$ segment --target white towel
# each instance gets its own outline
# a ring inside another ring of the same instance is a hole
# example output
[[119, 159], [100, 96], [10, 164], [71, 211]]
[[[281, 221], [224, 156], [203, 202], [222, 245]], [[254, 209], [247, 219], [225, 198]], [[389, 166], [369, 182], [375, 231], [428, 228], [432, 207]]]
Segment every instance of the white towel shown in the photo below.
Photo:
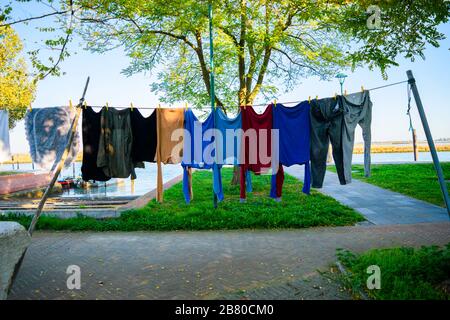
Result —
[[7, 110], [0, 110], [0, 163], [4, 162], [11, 159], [10, 148], [9, 127], [9, 115]]

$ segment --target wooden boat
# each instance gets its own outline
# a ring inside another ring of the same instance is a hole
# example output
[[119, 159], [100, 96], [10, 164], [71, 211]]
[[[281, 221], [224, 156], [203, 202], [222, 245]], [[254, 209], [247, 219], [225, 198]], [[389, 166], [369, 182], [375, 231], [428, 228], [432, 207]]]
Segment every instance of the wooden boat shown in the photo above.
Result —
[[70, 177], [66, 177], [66, 178], [57, 181], [61, 186], [64, 189], [69, 189], [74, 187], [75, 185], [74, 179]]

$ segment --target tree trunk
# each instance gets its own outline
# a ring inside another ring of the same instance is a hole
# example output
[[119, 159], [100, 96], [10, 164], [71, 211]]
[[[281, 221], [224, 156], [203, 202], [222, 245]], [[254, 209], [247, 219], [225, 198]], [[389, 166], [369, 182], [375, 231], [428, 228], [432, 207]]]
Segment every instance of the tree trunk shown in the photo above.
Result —
[[240, 182], [240, 167], [239, 165], [235, 165], [233, 168], [233, 176], [231, 181], [231, 185], [238, 185]]

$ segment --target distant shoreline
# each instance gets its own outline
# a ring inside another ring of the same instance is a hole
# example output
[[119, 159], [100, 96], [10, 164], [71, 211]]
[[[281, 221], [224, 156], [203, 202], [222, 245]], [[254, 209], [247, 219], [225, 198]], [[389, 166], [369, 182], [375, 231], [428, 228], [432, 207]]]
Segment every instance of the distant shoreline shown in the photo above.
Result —
[[[375, 142], [372, 144], [371, 153], [375, 154], [384, 153], [413, 153], [413, 149], [412, 145], [404, 145], [400, 146], [401, 143], [383, 144], [379, 144]], [[31, 163], [31, 158], [29, 154], [14, 154], [13, 157], [14, 161], [11, 160], [3, 162], [3, 164], [15, 164], [17, 163], [22, 164]], [[450, 152], [450, 144], [440, 144], [435, 146], [438, 152]], [[364, 146], [361, 144], [356, 144], [354, 148], [354, 154], [364, 154]], [[428, 146], [423, 144], [419, 144], [418, 149], [419, 152], [429, 152]], [[76, 159], [76, 162], [82, 162], [82, 153], [79, 153]]]

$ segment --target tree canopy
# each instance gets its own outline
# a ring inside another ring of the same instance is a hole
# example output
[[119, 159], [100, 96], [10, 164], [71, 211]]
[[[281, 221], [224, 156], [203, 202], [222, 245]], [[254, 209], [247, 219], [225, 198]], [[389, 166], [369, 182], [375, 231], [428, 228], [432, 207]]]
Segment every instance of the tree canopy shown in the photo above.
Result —
[[[385, 75], [387, 68], [396, 64], [395, 60], [400, 56], [412, 59], [418, 56], [424, 57], [425, 45], [430, 44], [437, 47], [445, 36], [437, 30], [439, 25], [448, 21], [450, 4], [442, 0], [355, 0], [225, 0], [212, 2], [214, 10], [214, 36], [216, 92], [216, 103], [226, 110], [233, 110], [239, 105], [253, 103], [259, 94], [270, 100], [282, 91], [289, 90], [302, 79], [312, 76], [329, 79], [335, 76], [338, 71], [363, 65], [378, 69]], [[196, 106], [208, 104], [210, 85], [208, 26], [208, 0], [47, 0], [51, 10], [45, 15], [13, 20], [13, 7], [11, 3], [0, 8], [0, 19], [7, 25], [39, 19], [52, 19], [47, 30], [63, 32], [55, 39], [46, 41], [46, 45], [59, 49], [58, 57], [52, 57], [51, 67], [37, 59], [39, 50], [32, 52], [33, 66], [40, 70], [40, 76], [59, 73], [60, 63], [70, 53], [68, 44], [75, 33], [82, 37], [87, 50], [103, 53], [118, 47], [123, 48], [130, 59], [130, 64], [122, 73], [129, 75], [139, 72], [151, 72], [156, 75], [156, 82], [151, 84], [152, 90], [160, 94], [161, 100], [166, 102], [187, 101]], [[367, 10], [375, 5], [375, 11]]]
[[0, 28], [0, 109], [8, 109], [9, 113], [9, 122], [10, 128], [14, 127], [16, 121], [22, 119], [25, 114], [26, 110], [30, 105], [34, 98], [35, 84], [30, 80], [24, 59], [20, 57], [21, 52], [23, 47], [20, 39], [14, 30], [10, 27]]

